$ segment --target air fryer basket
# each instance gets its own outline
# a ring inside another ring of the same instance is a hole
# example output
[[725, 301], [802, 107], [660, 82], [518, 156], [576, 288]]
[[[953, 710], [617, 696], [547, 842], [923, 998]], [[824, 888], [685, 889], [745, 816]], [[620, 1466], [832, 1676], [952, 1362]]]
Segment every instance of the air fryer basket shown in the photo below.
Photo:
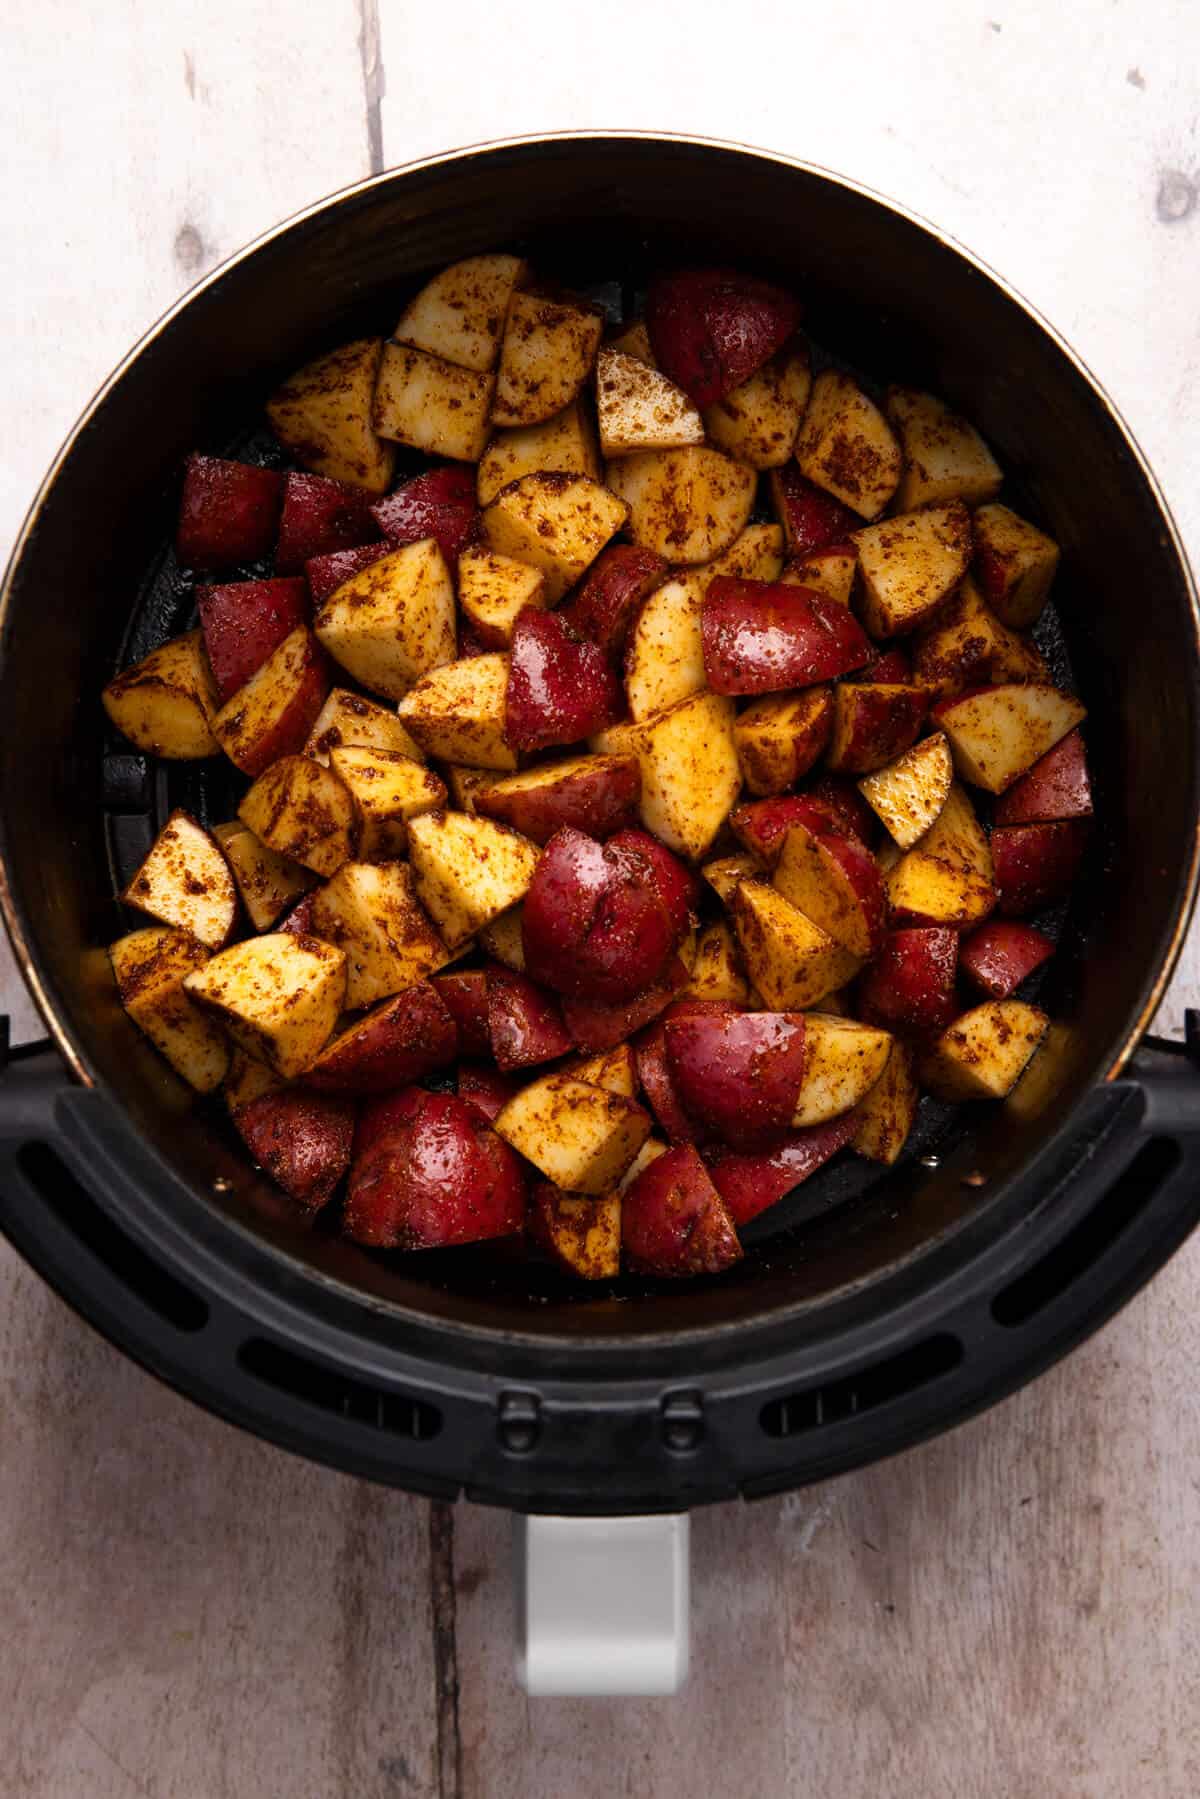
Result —
[[[204, 282], [148, 336], [93, 404], [39, 494], [7, 577], [0, 670], [0, 848], [8, 928], [59, 1046], [0, 1079], [0, 1224], [49, 1280], [117, 1342], [207, 1405], [293, 1447], [387, 1481], [537, 1509], [646, 1509], [792, 1485], [900, 1446], [999, 1396], [1071, 1345], [1149, 1277], [1196, 1221], [1196, 1080], [1186, 1055], [1161, 1047], [1134, 1053], [1185, 930], [1195, 884], [1198, 745], [1196, 598], [1169, 515], [1127, 431], [1079, 363], [997, 279], [924, 225], [836, 177], [779, 159], [690, 139], [579, 135], [514, 143], [423, 163], [353, 188], [282, 227]], [[228, 817], [231, 790], [215, 768], [155, 769], [107, 733], [96, 695], [117, 664], [187, 623], [190, 598], [165, 552], [181, 459], [191, 447], [259, 453], [251, 428], [272, 383], [309, 354], [390, 319], [421, 278], [447, 260], [497, 245], [523, 247], [553, 271], [589, 285], [617, 271], [628, 297], [654, 263], [701, 258], [742, 263], [796, 286], [815, 339], [872, 375], [935, 387], [982, 427], [1031, 510], [1064, 545], [1058, 608], [1088, 726], [1103, 815], [1043, 997], [1059, 1024], [1016, 1104], [952, 1116], [930, 1109], [912, 1153], [890, 1172], [844, 1158], [750, 1228], [745, 1263], [717, 1279], [680, 1286], [628, 1280], [595, 1294], [496, 1247], [381, 1258], [295, 1221], [283, 1199], [254, 1173], [216, 1108], [197, 1107], [120, 1013], [103, 948], [122, 928], [114, 891], [173, 803]]]

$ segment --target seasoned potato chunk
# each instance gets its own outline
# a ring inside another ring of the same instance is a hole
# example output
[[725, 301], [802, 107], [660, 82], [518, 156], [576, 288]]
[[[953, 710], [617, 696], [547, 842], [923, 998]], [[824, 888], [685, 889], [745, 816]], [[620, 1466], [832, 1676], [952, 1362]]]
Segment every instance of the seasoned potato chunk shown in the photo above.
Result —
[[440, 357], [393, 343], [384, 346], [374, 398], [373, 423], [378, 436], [453, 460], [474, 462], [483, 454], [496, 376], [464, 369]]
[[517, 767], [517, 755], [509, 746], [505, 735], [508, 656], [492, 653], [457, 661], [434, 670], [415, 685], [401, 702], [398, 710], [402, 723], [429, 756], [473, 769], [512, 770]]
[[112, 722], [136, 747], [169, 760], [199, 760], [219, 753], [220, 747], [211, 727], [220, 701], [205, 651], [202, 631], [196, 630], [168, 641], [116, 677], [103, 691], [103, 704]]
[[531, 1083], [511, 1099], [495, 1120], [495, 1130], [559, 1187], [575, 1192], [600, 1196], [614, 1189], [650, 1133], [651, 1117], [632, 1100], [564, 1074], [551, 1074]]
[[333, 591], [319, 608], [314, 623], [317, 637], [331, 656], [371, 690], [398, 701], [427, 670], [452, 662], [456, 652], [455, 589], [446, 561], [434, 537], [401, 547], [367, 566]]
[[450, 948], [454, 949], [525, 896], [539, 859], [539, 847], [514, 831], [481, 817], [439, 810], [411, 820], [409, 827], [409, 852], [418, 895]]
[[586, 477], [557, 473], [541, 473], [527, 475], [503, 490], [483, 511], [483, 527], [491, 549], [540, 570], [545, 577], [547, 602], [555, 602], [578, 580], [628, 518], [629, 507], [609, 489]]
[[383, 346], [378, 337], [353, 341], [305, 365], [277, 390], [266, 407], [271, 427], [282, 446], [310, 471], [382, 494], [389, 487], [394, 467], [394, 448], [377, 435], [372, 422], [373, 403]]
[[492, 414], [495, 425], [510, 427], [534, 425], [558, 413], [575, 399], [592, 370], [603, 329], [603, 317], [598, 311], [581, 304], [564, 304], [533, 293], [519, 293], [512, 298], [504, 331]]
[[487, 254], [461, 260], [440, 271], [408, 303], [392, 335], [395, 343], [419, 350], [466, 369], [482, 373], [492, 369], [498, 356], [506, 317], [514, 290], [527, 271], [523, 260], [510, 254]]
[[123, 895], [125, 901], [164, 923], [186, 931], [210, 949], [219, 948], [229, 939], [237, 916], [237, 890], [224, 853], [211, 836], [184, 811], [173, 812]]
[[219, 1027], [193, 1004], [184, 989], [185, 977], [205, 966], [209, 958], [206, 948], [186, 931], [150, 926], [128, 934], [112, 945], [109, 953], [122, 1004], [126, 1012], [181, 1077], [197, 1091], [208, 1092], [220, 1085], [227, 1075], [230, 1058], [228, 1043]]
[[312, 1063], [331, 1034], [346, 998], [346, 960], [340, 950], [314, 937], [271, 933], [234, 945], [185, 978], [184, 987], [190, 997], [213, 1014], [238, 1045], [286, 1079], [294, 1078]]

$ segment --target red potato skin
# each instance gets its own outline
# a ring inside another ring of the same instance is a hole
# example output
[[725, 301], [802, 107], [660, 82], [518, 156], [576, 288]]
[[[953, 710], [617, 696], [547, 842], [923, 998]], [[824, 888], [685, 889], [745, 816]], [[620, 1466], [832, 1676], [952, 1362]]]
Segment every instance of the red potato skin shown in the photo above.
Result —
[[255, 778], [282, 757], [301, 753], [328, 695], [331, 683], [328, 662], [317, 640], [311, 634], [306, 659], [295, 686], [259, 738], [243, 750], [236, 766], [246, 775]]
[[795, 1189], [850, 1141], [858, 1124], [853, 1112], [826, 1123], [789, 1134], [784, 1142], [767, 1152], [743, 1153], [723, 1147], [705, 1152], [709, 1174], [735, 1226], [743, 1226]]
[[306, 1085], [322, 1091], [368, 1094], [391, 1092], [452, 1063], [458, 1052], [458, 1030], [449, 1010], [432, 982], [422, 980], [380, 1005], [333, 1040], [304, 1077]]
[[414, 1084], [395, 1093], [370, 1100], [360, 1112], [355, 1132], [354, 1151], [355, 1159], [360, 1158], [417, 1116], [427, 1096], [427, 1089]]
[[806, 1068], [804, 1014], [759, 1012], [721, 1016], [691, 1014], [666, 1021], [664, 1027], [667, 1061], [675, 1090], [686, 1112], [708, 1124], [729, 1145], [744, 1149], [769, 1147], [788, 1134]]
[[658, 872], [642, 851], [612, 843], [602, 845], [578, 831], [563, 828], [549, 840], [522, 905], [522, 935], [527, 971], [532, 979], [565, 996], [609, 1006], [627, 1004], [661, 977], [683, 934], [660, 896]]
[[997, 801], [994, 816], [997, 826], [1011, 826], [1091, 817], [1094, 808], [1085, 746], [1077, 728], [1066, 735]]
[[895, 647], [877, 654], [867, 667], [848, 678], [853, 681], [876, 684], [909, 685], [913, 682], [912, 666], [909, 658], [904, 650]]
[[431, 537], [435, 538], [452, 572], [457, 572], [458, 556], [474, 538], [477, 529], [478, 513], [473, 470], [459, 465], [448, 465], [428, 471], [403, 485], [369, 509], [393, 549]]
[[476, 1066], [463, 1062], [458, 1067], [457, 1088], [459, 1097], [477, 1110], [488, 1123], [492, 1123], [507, 1103], [520, 1089], [521, 1082], [488, 1066]]
[[778, 287], [723, 267], [679, 271], [652, 280], [647, 299], [646, 321], [655, 357], [664, 373], [687, 393], [695, 406], [704, 410], [749, 378], [792, 336], [799, 322], [799, 307], [792, 296]]
[[622, 1248], [631, 1270], [671, 1278], [717, 1273], [739, 1260], [742, 1252], [734, 1225], [694, 1146], [676, 1146], [653, 1160], [623, 1193], [621, 1211]]
[[875, 841], [878, 825], [876, 817], [854, 782], [835, 775], [826, 774], [809, 784], [804, 795], [812, 805], [820, 809], [829, 820], [831, 828], [840, 834], [853, 837], [869, 849]]
[[455, 1023], [458, 1034], [458, 1053], [463, 1056], [486, 1057], [492, 1053], [488, 1024], [487, 975], [483, 969], [435, 975], [432, 982]]
[[563, 826], [575, 828], [601, 841], [635, 824], [641, 793], [641, 771], [635, 756], [609, 758], [603, 767], [579, 771], [554, 784], [509, 794], [486, 788], [475, 797], [476, 812], [508, 825], [543, 846]]
[[876, 954], [881, 945], [886, 931], [887, 908], [883, 883], [876, 860], [857, 838], [841, 834], [826, 826], [817, 829], [812, 823], [798, 822], [793, 828], [816, 839], [820, 856], [832, 862], [852, 892], [861, 917], [861, 926], [866, 935], [866, 947], [855, 945], [855, 953]]
[[275, 931], [296, 936], [306, 936], [315, 934], [312, 929], [312, 913], [317, 895], [315, 890], [300, 898], [296, 903], [274, 927]]
[[683, 962], [676, 956], [661, 977], [630, 1001], [621, 1004], [607, 1005], [580, 999], [565, 998], [563, 1002], [564, 1019], [578, 1049], [588, 1055], [606, 1051], [629, 1039], [663, 1011], [689, 983], [690, 976]]
[[843, 820], [831, 805], [810, 793], [798, 795], [782, 795], [740, 805], [731, 812], [728, 822], [735, 836], [747, 851], [758, 856], [771, 867], [778, 861], [787, 831], [795, 825], [802, 825], [820, 837], [842, 828]]
[[499, 1069], [506, 1072], [556, 1059], [574, 1049], [574, 1041], [565, 1026], [558, 1000], [526, 976], [493, 963], [487, 970], [488, 1028], [491, 1052]]
[[920, 1036], [945, 1029], [959, 1011], [955, 988], [959, 952], [958, 933], [946, 927], [916, 927], [889, 932], [874, 963], [858, 978], [858, 1013], [866, 1021], [900, 1033]]
[[682, 938], [694, 922], [701, 896], [701, 880], [695, 873], [651, 834], [639, 828], [630, 828], [615, 834], [609, 841], [609, 848], [641, 859], [678, 936]]
[[638, 1079], [654, 1113], [668, 1140], [674, 1143], [701, 1142], [710, 1134], [703, 1119], [695, 1119], [689, 1115], [675, 1082], [667, 1052], [667, 1027], [672, 1021], [701, 1016], [723, 1019], [739, 1015], [739, 1009], [730, 1002], [683, 999], [672, 1002], [664, 1012], [644, 1029], [634, 1043]]
[[272, 578], [197, 587], [196, 594], [205, 647], [222, 704], [243, 686], [289, 634], [309, 619], [309, 595], [303, 578]]
[[205, 572], [232, 568], [268, 557], [274, 546], [283, 493], [283, 476], [279, 471], [195, 453], [189, 456], [186, 465], [176, 532], [176, 556], [182, 568]]
[[996, 919], [987, 922], [963, 939], [960, 950], [960, 967], [972, 983], [990, 998], [1003, 999], [1011, 997], [1026, 980], [1053, 955], [1055, 946], [1052, 940], [1032, 927], [1012, 921]]
[[[409, 1115], [382, 1127], [365, 1113], [350, 1174], [344, 1214], [344, 1231], [358, 1242], [380, 1248], [409, 1249], [445, 1246], [518, 1233], [524, 1226], [525, 1177], [515, 1153], [487, 1124], [477, 1109], [458, 1096], [409, 1090], [420, 1097], [403, 1099]], [[386, 1108], [395, 1107], [394, 1097], [380, 1102]]]
[[369, 496], [361, 489], [311, 473], [291, 472], [285, 478], [275, 557], [275, 571], [281, 575], [302, 574], [309, 560], [353, 548], [379, 540], [380, 532], [370, 510]]
[[355, 1133], [355, 1107], [351, 1100], [299, 1090], [285, 1090], [264, 1094], [237, 1110], [232, 1121], [255, 1162], [307, 1213], [316, 1213], [328, 1202], [349, 1165]]
[[615, 671], [601, 647], [576, 636], [559, 614], [528, 607], [518, 618], [512, 635], [506, 702], [505, 738], [513, 748], [524, 752], [575, 743], [617, 721], [623, 709], [623, 696]]
[[366, 544], [356, 548], [338, 551], [313, 557], [304, 566], [312, 603], [315, 609], [345, 581], [391, 552], [396, 546], [385, 541]]
[[871, 683], [846, 683], [839, 692], [833, 737], [828, 758], [829, 767], [838, 772], [861, 775], [883, 767], [911, 747], [917, 738], [929, 703], [924, 687]]
[[648, 594], [667, 576], [669, 565], [656, 552], [635, 545], [613, 544], [606, 548], [592, 565], [573, 597], [559, 611], [567, 626], [582, 639], [596, 644], [612, 659], [620, 659], [632, 620]]
[[998, 828], [992, 831], [991, 844], [999, 911], [1007, 917], [1020, 917], [1054, 903], [1066, 896], [1073, 882], [1086, 845], [1090, 824], [1085, 818]]
[[835, 545], [841, 545], [850, 533], [861, 526], [862, 520], [847, 507], [804, 477], [795, 463], [791, 462], [775, 471], [772, 485], [781, 524], [784, 528], [790, 559], [796, 560]]
[[705, 670], [709, 686], [718, 693], [745, 696], [766, 694], [820, 684], [864, 666], [870, 660], [870, 641], [848, 609], [805, 587], [721, 576], [710, 583], [702, 606], [701, 628]]

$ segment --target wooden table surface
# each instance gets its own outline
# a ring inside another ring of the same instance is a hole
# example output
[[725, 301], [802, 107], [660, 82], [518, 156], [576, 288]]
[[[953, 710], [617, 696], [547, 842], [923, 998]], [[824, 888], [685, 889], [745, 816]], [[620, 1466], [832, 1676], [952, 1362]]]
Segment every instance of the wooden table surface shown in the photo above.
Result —
[[[0, 1258], [0, 1793], [47, 1799], [400, 1798], [540, 1799], [745, 1794], [778, 1799], [1193, 1799], [1200, 1787], [1200, 1248], [1195, 1242], [1107, 1330], [1039, 1382], [980, 1419], [887, 1465], [776, 1501], [707, 1510], [693, 1520], [694, 1673], [683, 1698], [655, 1703], [526, 1701], [511, 1681], [509, 1518], [474, 1506], [436, 1507], [308, 1466], [210, 1419], [139, 1372], [94, 1336], [5, 1248]], [[1200, 149], [1194, 9], [1188, 0], [989, 0], [994, 16], [952, 0], [783, 10], [768, 0], [612, 5], [570, 13], [543, 0], [507, 11], [463, 0], [451, 12], [402, 0], [334, 0], [287, 8], [243, 0], [42, 4], [6, 10], [5, 279], [0, 285], [8, 450], [0, 467], [0, 539], [11, 537], [36, 481], [85, 399], [136, 335], [199, 274], [289, 211], [373, 169], [486, 136], [565, 126], [658, 126], [765, 143], [855, 175], [930, 215], [1001, 269], [1064, 330], [1115, 395], [1157, 468], [1194, 552], [1200, 551]], [[1159, 1020], [1173, 1034], [1200, 990], [1195, 938]], [[34, 1030], [10, 979], [5, 1002]]]

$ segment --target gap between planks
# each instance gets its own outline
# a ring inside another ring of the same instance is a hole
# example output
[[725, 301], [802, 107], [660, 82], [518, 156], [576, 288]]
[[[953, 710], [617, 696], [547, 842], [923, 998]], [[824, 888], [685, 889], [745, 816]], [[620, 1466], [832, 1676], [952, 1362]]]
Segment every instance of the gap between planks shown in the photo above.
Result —
[[454, 1549], [455, 1517], [453, 1502], [431, 1501], [429, 1511], [430, 1576], [436, 1715], [436, 1737], [437, 1799], [461, 1799], [462, 1784]]

